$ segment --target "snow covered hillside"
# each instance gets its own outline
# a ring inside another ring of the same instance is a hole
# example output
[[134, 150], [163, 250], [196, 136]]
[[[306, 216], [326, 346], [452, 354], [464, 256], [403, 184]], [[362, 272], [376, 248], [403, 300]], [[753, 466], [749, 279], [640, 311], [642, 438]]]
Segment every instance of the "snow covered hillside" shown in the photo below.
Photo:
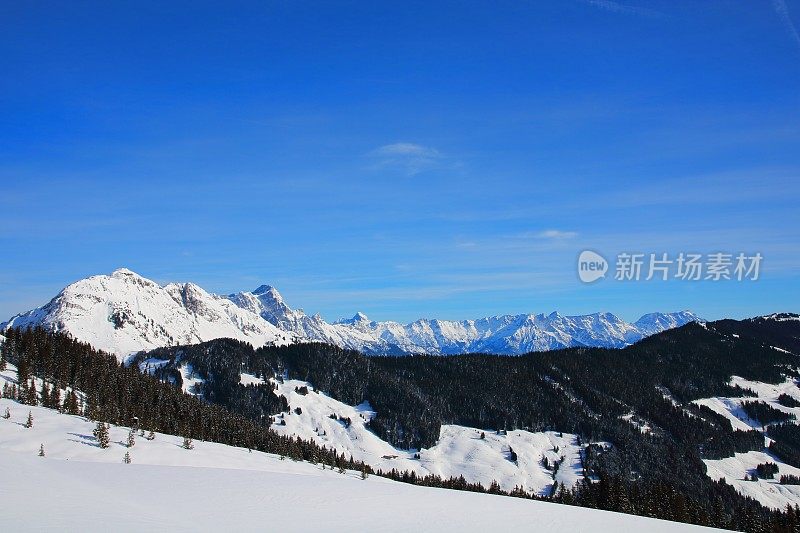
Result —
[[368, 403], [353, 407], [314, 390], [310, 383], [294, 380], [277, 383], [276, 394], [286, 396], [291, 411], [276, 416], [273, 429], [279, 433], [298, 436], [344, 453], [368, 464], [376, 470], [415, 471], [418, 475], [435, 474], [445, 478], [463, 476], [469, 482], [478, 482], [487, 487], [496, 480], [502, 489], [510, 491], [517, 487], [543, 496], [552, 494], [555, 481], [561, 487], [571, 488], [582, 476], [580, 453], [582, 448], [575, 435], [552, 432], [533, 433], [520, 430], [499, 433], [454, 425], [443, 425], [437, 444], [430, 449], [416, 450], [401, 450], [382, 440], [364, 426], [374, 414]]
[[[783, 462], [767, 449], [772, 440], [765, 436], [765, 448], [761, 451], [750, 451], [746, 453], [738, 453], [733, 457], [716, 460], [703, 460], [707, 467], [707, 475], [715, 480], [724, 479], [743, 495], [752, 497], [764, 505], [777, 509], [785, 509], [787, 505], [800, 505], [800, 485], [780, 485], [779, 480], [782, 475], [800, 476], [800, 470]], [[760, 431], [764, 429], [759, 422], [749, 417], [742, 407], [743, 402], [762, 401], [778, 411], [793, 414], [800, 420], [800, 407], [787, 407], [778, 402], [778, 396], [784, 394], [800, 402], [800, 388], [791, 378], [777, 385], [747, 380], [734, 375], [730, 385], [750, 390], [758, 396], [739, 398], [717, 397], [697, 400], [693, 403], [706, 406], [729, 420], [734, 429], [745, 431], [755, 429]], [[745, 476], [752, 477], [758, 464], [773, 463], [779, 468], [773, 479], [745, 480]]]
[[41, 325], [52, 331], [62, 331], [122, 359], [134, 352], [160, 347], [195, 343], [225, 337], [246, 341], [258, 347], [268, 343], [282, 344], [297, 341], [319, 341], [372, 354], [402, 354], [409, 353], [454, 354], [473, 352], [516, 354], [575, 346], [622, 347], [655, 333], [701, 319], [691, 312], [651, 313], [631, 324], [608, 312], [577, 316], [564, 316], [557, 313], [509, 315], [458, 321], [423, 319], [407, 324], [371, 321], [360, 312], [351, 319], [328, 323], [318, 315], [309, 316], [299, 309], [290, 308], [275, 288], [265, 285], [252, 292], [242, 292], [224, 297], [212, 295], [193, 283], [160, 285], [126, 269], [120, 269], [109, 275], [92, 276], [69, 285], [46, 305], [19, 315], [0, 325], [0, 329]]
[[[589, 509], [506, 497], [408, 485], [373, 477], [363, 481], [353, 472], [342, 475], [303, 463], [280, 462], [275, 457], [249, 457], [251, 465], [261, 462], [263, 469], [227, 469], [213, 466], [216, 454], [203, 455], [206, 466], [193, 468], [63, 460], [11, 452], [0, 454], [0, 472], [15, 483], [0, 484], [0, 500], [3, 504], [2, 524], [11, 531], [36, 530], [125, 531], [159, 530], [168, 531], [323, 531], [327, 532], [380, 531], [511, 531], [525, 525], [536, 524], [539, 531], [647, 532], [714, 531], [708, 528]], [[205, 454], [196, 449], [186, 453]]]
[[[467, 531], [488, 530], [505, 531], [534, 524], [542, 531], [632, 531], [701, 531], [695, 526], [583, 508], [506, 497], [409, 485], [374, 476], [362, 480], [359, 472], [338, 472], [308, 463], [281, 459], [274, 455], [214, 443], [194, 441], [194, 449], [184, 449], [181, 437], [157, 433], [152, 441], [137, 436], [133, 447], [126, 447], [129, 428], [110, 426], [110, 447], [101, 449], [92, 435], [95, 424], [81, 417], [63, 414], [49, 408], [26, 406], [5, 398], [0, 399], [0, 414], [9, 408], [10, 419], [0, 418], [0, 521], [4, 530], [17, 531], [27, 530], [138, 531], [149, 529], [177, 531], [212, 531], [216, 530], [255, 531], [271, 530], [290, 531]], [[12, 371], [6, 371], [0, 381], [13, 380]], [[33, 427], [24, 427], [30, 411]], [[130, 465], [122, 463], [126, 451], [131, 459]], [[38, 456], [41, 445], [45, 457]]]

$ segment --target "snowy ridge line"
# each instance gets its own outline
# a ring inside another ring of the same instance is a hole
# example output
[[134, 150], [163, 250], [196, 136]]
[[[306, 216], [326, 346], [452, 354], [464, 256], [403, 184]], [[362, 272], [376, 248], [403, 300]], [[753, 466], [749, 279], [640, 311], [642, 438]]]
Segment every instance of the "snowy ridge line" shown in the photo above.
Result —
[[650, 335], [702, 319], [688, 311], [673, 313], [648, 313], [631, 325], [611, 313], [596, 313], [588, 315], [564, 316], [556, 312], [547, 315], [539, 314], [504, 315], [461, 321], [430, 319], [422, 319], [406, 324], [390, 321], [371, 321], [364, 313], [358, 312], [350, 319], [342, 319], [328, 324], [318, 315], [308, 316], [302, 310], [289, 308], [275, 287], [263, 285], [252, 292], [242, 292], [228, 295], [229, 299], [238, 305], [259, 315], [281, 329], [294, 332], [303, 339], [323, 342], [372, 354], [409, 354], [416, 353], [439, 354], [480, 353], [517, 354], [576, 346], [621, 348]]
[[172, 283], [162, 286], [123, 267], [109, 275], [92, 276], [70, 284], [46, 305], [15, 316], [0, 325], [0, 331], [10, 327], [42, 326], [51, 331], [65, 332], [99, 350], [114, 354], [121, 360], [134, 353], [160, 347], [193, 344], [225, 337], [247, 342], [256, 347], [307, 341], [323, 342], [369, 354], [453, 354], [482, 352], [508, 355], [570, 347], [598, 347], [621, 348], [653, 334], [701, 319], [689, 311], [647, 314], [631, 324], [608, 312], [566, 317], [558, 313], [507, 315], [457, 321], [422, 319], [406, 324], [391, 321], [375, 322], [358, 312], [353, 318], [329, 323], [317, 315], [309, 316], [299, 309], [290, 308], [275, 287], [264, 285], [253, 291], [220, 296], [208, 292], [193, 283]]

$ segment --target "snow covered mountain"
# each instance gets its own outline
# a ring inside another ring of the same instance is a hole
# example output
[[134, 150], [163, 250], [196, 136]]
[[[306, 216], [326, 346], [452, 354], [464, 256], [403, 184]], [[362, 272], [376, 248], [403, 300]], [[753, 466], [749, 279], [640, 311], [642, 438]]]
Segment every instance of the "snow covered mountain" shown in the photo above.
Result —
[[295, 336], [226, 299], [208, 293], [198, 286], [191, 283], [180, 284], [174, 283], [162, 286], [127, 269], [118, 269], [110, 275], [97, 275], [75, 282], [64, 289], [46, 305], [14, 317], [0, 326], [3, 330], [7, 327], [42, 326], [49, 330], [67, 332], [77, 339], [122, 358], [138, 351], [179, 344], [192, 344], [223, 337], [230, 337], [260, 346], [270, 342], [280, 344], [294, 341]]
[[452, 321], [433, 319], [421, 319], [406, 325], [394, 321], [376, 322], [359, 312], [353, 318], [327, 323], [318, 315], [308, 316], [301, 310], [292, 310], [274, 287], [262, 286], [252, 292], [242, 292], [227, 296], [231, 301], [263, 318], [281, 329], [292, 332], [304, 339], [329, 343], [371, 354], [433, 353], [438, 354], [456, 354], [470, 352], [483, 352], [503, 354], [516, 354], [578, 346], [623, 347], [650, 335], [694, 321], [702, 321], [699, 317], [688, 311], [673, 313], [649, 313], [632, 325], [609, 312], [578, 316], [564, 316], [555, 312], [548, 315], [538, 314], [505, 315], [472, 320]]
[[634, 323], [635, 328], [644, 336], [648, 336], [670, 329], [672, 329], [693, 321], [702, 321], [701, 319], [689, 311], [683, 311], [674, 313], [650, 313], [644, 315]]
[[458, 321], [423, 319], [407, 324], [390, 321], [375, 323], [359, 312], [352, 318], [329, 323], [317, 315], [309, 316], [299, 309], [291, 309], [274, 287], [263, 285], [252, 292], [241, 292], [223, 297], [211, 294], [192, 283], [172, 283], [162, 286], [127, 269], [120, 269], [109, 275], [92, 276], [69, 285], [46, 305], [19, 315], [0, 325], [0, 329], [41, 325], [49, 330], [69, 332], [75, 338], [122, 358], [139, 351], [164, 346], [191, 344], [224, 337], [246, 341], [256, 346], [304, 341], [325, 342], [371, 354], [405, 354], [410, 353], [455, 354], [469, 352], [515, 354], [577, 346], [622, 347], [655, 333], [700, 319], [691, 312], [647, 314], [632, 325], [609, 312], [578, 316], [564, 316], [557, 313], [510, 315]]

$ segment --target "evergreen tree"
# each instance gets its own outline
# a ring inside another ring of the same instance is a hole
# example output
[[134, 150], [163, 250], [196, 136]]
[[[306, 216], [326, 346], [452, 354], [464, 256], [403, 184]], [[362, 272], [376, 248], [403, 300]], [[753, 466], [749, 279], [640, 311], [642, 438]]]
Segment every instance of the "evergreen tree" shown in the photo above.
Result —
[[128, 464], [132, 463], [131, 462], [131, 458], [130, 453], [126, 451], [126, 452], [123, 458], [123, 463]]
[[99, 420], [93, 432], [94, 437], [97, 439], [99, 447], [104, 449], [110, 447], [110, 441], [109, 428], [106, 424]]
[[42, 406], [47, 407], [51, 407], [50, 402], [50, 394], [49, 389], [47, 384], [43, 379], [42, 383], [40, 397]]
[[0, 371], [5, 371], [7, 367], [8, 359], [7, 351], [10, 349], [10, 345], [7, 341], [0, 344]]
[[7, 406], [3, 415], [4, 420], [5, 419], [9, 419], [11, 417], [10, 410]]
[[60, 390], [57, 385], [53, 385], [53, 386], [50, 392], [49, 398], [50, 408], [62, 410], [61, 398], [61, 394]]
[[38, 455], [40, 457], [45, 457], [45, 453], [44, 448], [42, 443], [40, 446], [40, 449]]
[[38, 402], [37, 397], [36, 387], [35, 383], [34, 378], [31, 378], [30, 383], [27, 388], [27, 392], [25, 402], [29, 405], [35, 406]]
[[20, 385], [20, 390], [27, 387], [29, 376], [30, 366], [27, 357], [22, 356], [16, 361], [18, 378], [17, 380]]
[[153, 430], [150, 430], [146, 437], [145, 438], [149, 441], [151, 441], [155, 439], [155, 434]]
[[32, 428], [33, 426], [33, 418], [32, 413], [30, 410], [25, 424], [24, 427], [28, 428]]
[[185, 449], [190, 450], [194, 448], [193, 442], [191, 438], [188, 436], [184, 436], [183, 441], [182, 447]]
[[64, 411], [71, 415], [80, 415], [80, 408], [78, 404], [78, 399], [76, 394], [74, 390], [70, 390], [67, 394], [64, 401]]
[[129, 449], [135, 445], [135, 431], [132, 427], [129, 431], [128, 436], [126, 441], [126, 445]]

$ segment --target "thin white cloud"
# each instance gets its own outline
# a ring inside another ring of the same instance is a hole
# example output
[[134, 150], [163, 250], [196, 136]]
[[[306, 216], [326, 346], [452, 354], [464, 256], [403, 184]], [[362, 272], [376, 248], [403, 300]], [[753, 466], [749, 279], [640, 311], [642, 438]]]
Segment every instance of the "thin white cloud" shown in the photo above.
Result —
[[630, 14], [651, 17], [659, 17], [663, 16], [663, 13], [652, 9], [642, 7], [623, 4], [613, 0], [584, 0], [584, 2], [598, 8], [613, 12], [625, 14]]
[[411, 175], [435, 168], [441, 165], [444, 156], [437, 149], [409, 142], [398, 142], [381, 146], [370, 152], [369, 156], [376, 160], [378, 168], [393, 168], [400, 169]]
[[563, 231], [554, 229], [550, 229], [538, 233], [536, 236], [541, 239], [560, 240], [570, 239], [575, 237], [578, 235], [576, 232], [568, 231]]
[[773, 7], [792, 38], [800, 47], [800, 33], [797, 29], [792, 20], [785, 0], [773, 0]]
[[377, 155], [390, 156], [403, 156], [426, 157], [436, 158], [441, 156], [438, 150], [417, 144], [404, 142], [397, 142], [399, 143], [388, 144], [377, 148], [373, 153]]

